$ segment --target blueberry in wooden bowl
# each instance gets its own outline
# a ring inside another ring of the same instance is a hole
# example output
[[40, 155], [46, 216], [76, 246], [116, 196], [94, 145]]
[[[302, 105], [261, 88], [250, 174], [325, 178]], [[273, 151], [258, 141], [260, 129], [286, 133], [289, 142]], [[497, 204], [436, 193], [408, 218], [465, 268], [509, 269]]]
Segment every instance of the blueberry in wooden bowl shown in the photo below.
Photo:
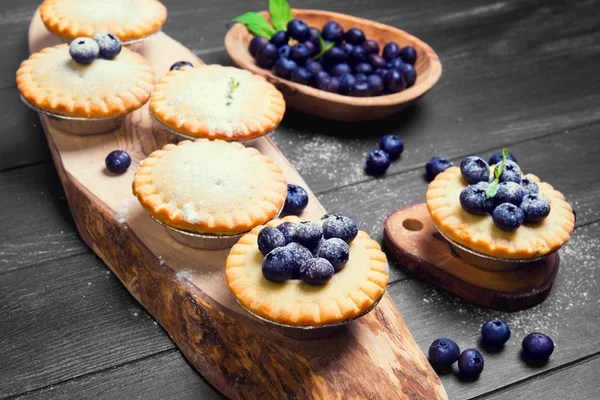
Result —
[[[321, 32], [321, 36], [326, 40], [327, 36], [322, 29], [331, 21], [337, 22], [345, 32], [354, 32], [353, 28], [361, 30], [370, 45], [377, 43], [380, 49], [384, 49], [386, 43], [395, 42], [401, 50], [406, 47], [414, 48], [414, 53], [409, 54], [408, 60], [414, 61], [413, 77], [416, 72], [416, 79], [412, 85], [398, 85], [396, 74], [387, 81], [397, 84], [391, 88], [400, 92], [392, 93], [388, 90], [380, 94], [369, 96], [373, 91], [365, 90], [365, 96], [355, 96], [332, 92], [296, 82], [276, 75], [273, 70], [260, 67], [250, 52], [250, 43], [255, 36], [243, 23], [236, 23], [227, 33], [225, 39], [226, 50], [236, 66], [246, 69], [265, 78], [272, 83], [283, 93], [288, 106], [304, 112], [326, 118], [344, 121], [363, 121], [379, 119], [395, 113], [405, 108], [428, 92], [440, 78], [442, 70], [440, 60], [432, 48], [419, 39], [395, 27], [348, 15], [320, 10], [306, 10], [292, 9], [293, 18], [302, 21], [310, 28], [315, 28]], [[326, 70], [328, 61], [327, 55], [323, 55], [322, 60], [318, 60]], [[260, 14], [270, 21], [269, 13], [263, 10]], [[390, 65], [390, 71], [397, 71], [396, 66]], [[341, 45], [337, 44], [335, 48], [346, 46], [347, 42]], [[384, 57], [377, 57], [377, 62], [381, 62]], [[371, 54], [369, 49], [364, 56]], [[353, 54], [362, 60], [359, 54]]]

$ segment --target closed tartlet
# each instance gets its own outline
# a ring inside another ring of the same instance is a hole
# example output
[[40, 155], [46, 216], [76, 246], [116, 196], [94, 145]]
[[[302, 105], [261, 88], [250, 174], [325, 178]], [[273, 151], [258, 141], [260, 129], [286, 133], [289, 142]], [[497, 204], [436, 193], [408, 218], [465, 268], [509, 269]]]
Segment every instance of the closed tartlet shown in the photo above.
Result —
[[[230, 288], [239, 303], [249, 311], [272, 322], [294, 326], [316, 326], [340, 323], [360, 316], [372, 308], [383, 296], [389, 280], [389, 268], [386, 257], [377, 242], [371, 239], [367, 233], [360, 231], [354, 240], [349, 245], [349, 258], [345, 266], [339, 271], [323, 286], [312, 286], [298, 279], [291, 279], [284, 282], [270, 282], [263, 276], [261, 268], [263, 257], [257, 246], [257, 237], [263, 226], [259, 226], [243, 236], [232, 248], [226, 262], [226, 276]], [[299, 218], [292, 216], [270, 222], [265, 225], [274, 227], [284, 222], [301, 222]]]
[[160, 30], [167, 18], [167, 9], [162, 3], [156, 0], [45, 0], [40, 7], [41, 18], [48, 30], [54, 34], [70, 41], [78, 37], [91, 37], [99, 31], [108, 31], [114, 34], [122, 41], [132, 41], [142, 39]]
[[525, 224], [513, 232], [504, 231], [496, 227], [490, 215], [476, 215], [466, 212], [461, 206], [459, 198], [460, 193], [468, 184], [462, 177], [459, 167], [451, 167], [436, 177], [429, 186], [426, 197], [428, 210], [433, 221], [443, 235], [455, 242], [481, 254], [504, 259], [526, 259], [542, 257], [558, 249], [569, 240], [574, 227], [574, 217], [572, 208], [561, 193], [553, 188], [550, 184], [543, 182], [536, 176], [532, 174], [525, 175], [538, 184], [540, 194], [549, 200], [551, 208], [550, 214], [541, 222], [536, 224]]
[[181, 141], [177, 145], [169, 144], [150, 154], [141, 164], [134, 177], [133, 191], [146, 211], [155, 218], [170, 227], [198, 233], [218, 235], [231, 235], [245, 232], [276, 217], [284, 205], [287, 192], [287, 183], [279, 167], [256, 149], [219, 140], [199, 139], [195, 141]]
[[140, 55], [125, 48], [113, 59], [98, 59], [87, 65], [78, 64], [70, 57], [68, 44], [61, 44], [33, 54], [22, 63], [16, 75], [17, 87], [24, 99], [31, 105], [39, 109], [62, 116], [78, 118], [104, 118], [121, 116], [139, 108], [147, 102], [153, 90], [155, 78], [154, 72], [148, 61]]
[[228, 141], [249, 140], [273, 131], [281, 121], [285, 112], [285, 102], [281, 93], [270, 83], [263, 78], [241, 69], [216, 65], [194, 67], [185, 67], [178, 70], [171, 71], [159, 80], [150, 101], [150, 112], [153, 117], [168, 128], [188, 136], [227, 140]]

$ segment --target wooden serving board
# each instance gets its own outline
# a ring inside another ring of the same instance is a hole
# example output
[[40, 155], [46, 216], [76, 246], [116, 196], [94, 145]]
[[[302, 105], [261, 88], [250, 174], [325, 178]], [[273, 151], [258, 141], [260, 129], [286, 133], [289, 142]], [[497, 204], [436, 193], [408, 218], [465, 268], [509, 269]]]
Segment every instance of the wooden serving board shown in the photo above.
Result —
[[477, 267], [466, 262], [439, 233], [430, 217], [425, 202], [405, 207], [394, 212], [386, 219], [384, 230], [384, 241], [387, 247], [404, 267], [411, 272], [445, 290], [466, 300], [482, 306], [505, 311], [513, 311], [531, 307], [545, 300], [550, 291], [559, 267], [559, 256], [557, 252], [542, 260], [530, 263], [525, 263], [518, 268], [504, 271], [494, 271]]
[[[415, 342], [392, 300], [387, 294], [370, 314], [350, 324], [334, 336], [316, 340], [295, 340], [275, 332], [264, 323], [245, 312], [236, 302], [227, 285], [224, 270], [228, 250], [199, 250], [179, 244], [157, 223], [146, 214], [132, 194], [131, 183], [139, 162], [154, 150], [176, 139], [152, 125], [147, 106], [129, 115], [122, 127], [108, 134], [85, 136], [69, 134], [54, 128], [50, 117], [39, 115], [78, 230], [85, 241], [104, 261], [136, 299], [154, 316], [197, 370], [226, 396], [233, 398], [351, 398], [446, 399], [446, 393], [438, 377]], [[193, 53], [162, 32], [136, 48], [153, 63], [158, 76], [165, 74], [174, 61], [184, 60], [202, 63]], [[257, 140], [253, 145], [279, 164], [288, 180], [307, 187], [304, 181], [267, 136]], [[36, 11], [29, 30], [29, 44], [31, 53], [60, 42], [45, 29]], [[114, 149], [126, 149], [134, 160], [127, 173], [117, 176], [106, 171], [104, 165], [105, 156]], [[305, 211], [306, 216], [321, 216], [325, 211], [311, 192], [309, 206]]]

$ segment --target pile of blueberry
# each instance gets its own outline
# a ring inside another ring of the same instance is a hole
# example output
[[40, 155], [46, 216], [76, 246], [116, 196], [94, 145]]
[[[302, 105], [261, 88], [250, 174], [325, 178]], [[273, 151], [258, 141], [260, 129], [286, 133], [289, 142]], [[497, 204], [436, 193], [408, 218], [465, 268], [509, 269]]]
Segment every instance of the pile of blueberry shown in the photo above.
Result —
[[[474, 378], [480, 375], [484, 367], [484, 358], [478, 350], [470, 348], [461, 353], [458, 345], [452, 340], [448, 338], [438, 338], [431, 345], [428, 352], [430, 363], [437, 368], [445, 368], [449, 367], [457, 361], [459, 370], [463, 376], [470, 378]], [[522, 343], [523, 358], [529, 361], [547, 361], [554, 350], [554, 343], [550, 337], [542, 333], [534, 332], [525, 337]], [[491, 348], [501, 348], [509, 339], [511, 335], [510, 329], [505, 321], [496, 319], [488, 321], [482, 325], [481, 332], [483, 343]]]
[[322, 217], [324, 223], [320, 224], [312, 221], [303, 221], [299, 223], [284, 222], [276, 227], [265, 227], [259, 232], [257, 240], [259, 251], [265, 256], [262, 265], [262, 272], [264, 277], [271, 282], [283, 282], [290, 279], [300, 279], [304, 282], [311, 285], [324, 285], [339, 271], [345, 266], [349, 257], [349, 244], [356, 237], [358, 230], [356, 223], [349, 218], [335, 214], [327, 214]]
[[[426, 176], [428, 180], [432, 180], [440, 173], [444, 171], [454, 164], [446, 157], [436, 157], [431, 158], [426, 165]], [[493, 154], [488, 161], [489, 165], [497, 164], [501, 163], [503, 151], [500, 151]], [[512, 161], [517, 162], [515, 157], [509, 153], [506, 158]]]
[[[499, 171], [499, 165], [495, 168], [501, 173], [495, 181], [493, 176], [490, 181], [490, 165], [484, 160], [476, 155], [464, 159], [460, 164], [460, 168], [463, 179], [469, 184], [460, 194], [459, 198], [462, 208], [471, 214], [482, 215], [491, 214], [495, 225], [504, 231], [511, 232], [516, 230], [525, 223], [537, 224], [543, 221], [550, 214], [550, 203], [547, 198], [539, 193], [539, 188], [536, 182], [523, 175], [517, 163], [507, 158], [503, 170]], [[488, 189], [492, 185], [497, 185], [496, 193], [491, 195]]]
[[114, 34], [103, 31], [95, 34], [93, 38], [82, 37], [74, 39], [69, 46], [69, 52], [73, 60], [78, 63], [85, 65], [90, 64], [99, 57], [107, 59], [113, 59], [120, 53], [122, 48], [121, 41]]
[[403, 142], [399, 137], [392, 135], [384, 135], [379, 141], [379, 149], [372, 150], [367, 156], [365, 164], [365, 169], [368, 174], [373, 175], [381, 175], [385, 173], [389, 167], [392, 161], [399, 158], [404, 148]]
[[400, 48], [396, 42], [385, 43], [380, 55], [380, 46], [376, 41], [367, 39], [360, 29], [352, 28], [345, 31], [338, 22], [330, 21], [325, 24], [320, 32], [314, 27], [308, 27], [302, 20], [294, 19], [287, 24], [287, 30], [274, 33], [269, 40], [261, 36], [255, 36], [250, 43], [249, 50], [259, 66], [266, 69], [272, 69], [275, 75], [294, 82], [330, 92], [359, 97], [376, 96], [388, 93], [396, 93], [414, 85], [417, 75], [414, 65], [417, 57], [415, 49], [409, 46]]

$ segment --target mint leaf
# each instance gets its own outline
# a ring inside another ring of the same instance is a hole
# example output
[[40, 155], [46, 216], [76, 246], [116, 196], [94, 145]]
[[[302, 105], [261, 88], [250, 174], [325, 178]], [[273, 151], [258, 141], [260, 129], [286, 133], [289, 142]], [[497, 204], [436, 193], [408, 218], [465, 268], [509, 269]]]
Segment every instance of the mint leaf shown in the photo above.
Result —
[[507, 148], [503, 148], [502, 160], [499, 166], [495, 166], [494, 175], [495, 178], [493, 182], [489, 184], [485, 194], [487, 200], [488, 199], [492, 198], [496, 195], [499, 183], [499, 179], [505, 167], [507, 157], [509, 153]]
[[252, 33], [257, 36], [261, 36], [270, 39], [275, 32], [275, 30], [264, 17], [260, 14], [253, 12], [248, 12], [244, 14], [237, 17], [232, 20], [234, 22], [239, 22], [245, 24], [248, 30]]
[[327, 45], [325, 45], [325, 42], [321, 36], [319, 32], [318, 34], [320, 45], [321, 51], [316, 55], [313, 58], [313, 60], [317, 60], [319, 58], [328, 50], [332, 48], [335, 44], [334, 42], [331, 42]]
[[272, 23], [275, 28], [279, 31], [287, 31], [287, 25], [293, 18], [291, 8], [286, 0], [269, 0], [269, 11]]
[[236, 88], [237, 90], [238, 86], [239, 88], [240, 82], [234, 82], [236, 81], [232, 78], [230, 78], [229, 89], [227, 94], [227, 98], [228, 100], [226, 104], [228, 106], [232, 103], [233, 99], [233, 94]]

